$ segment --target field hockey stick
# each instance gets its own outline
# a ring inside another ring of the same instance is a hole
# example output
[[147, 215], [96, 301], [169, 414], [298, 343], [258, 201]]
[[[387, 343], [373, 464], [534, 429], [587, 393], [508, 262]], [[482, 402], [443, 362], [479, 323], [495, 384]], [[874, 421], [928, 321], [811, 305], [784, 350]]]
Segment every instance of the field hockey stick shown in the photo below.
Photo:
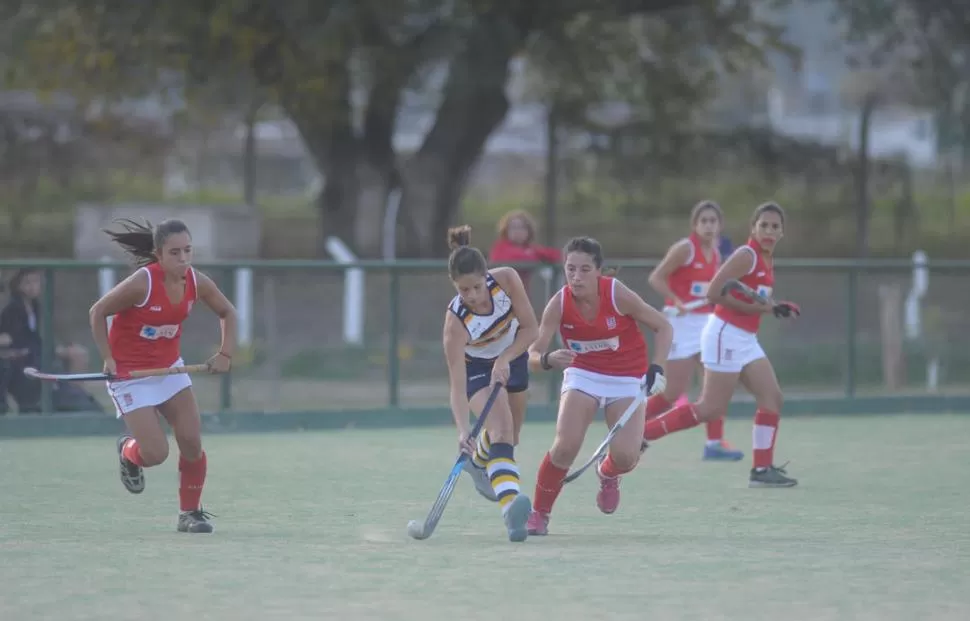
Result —
[[[685, 311], [692, 311], [710, 304], [710, 302], [704, 299], [699, 299], [687, 303], [682, 306]], [[666, 307], [663, 312], [669, 316], [676, 316], [680, 314], [680, 309], [673, 307]]]
[[101, 373], [88, 373], [66, 374], [46, 373], [32, 367], [26, 367], [23, 372], [28, 377], [39, 380], [72, 382], [81, 381], [120, 381], [150, 377], [155, 377], [187, 373], [187, 374], [209, 372], [211, 368], [206, 364], [197, 364], [178, 367], [171, 367], [152, 369], [136, 370], [126, 374], [120, 375]]
[[[407, 529], [410, 536], [415, 539], [422, 540], [427, 539], [434, 531], [455, 488], [463, 469], [464, 462], [471, 457], [466, 452], [461, 452], [458, 457], [424, 522], [420, 523], [415, 520], [409, 521]], [[502, 383], [496, 383], [493, 388], [479, 416], [468, 437], [469, 441], [477, 438], [491, 409], [502, 387]]]
[[618, 420], [609, 431], [606, 437], [589, 460], [582, 466], [578, 469], [566, 475], [563, 480], [564, 484], [572, 482], [578, 478], [590, 467], [602, 459], [605, 455], [611, 442], [619, 432], [629, 421], [646, 398], [647, 387], [645, 385], [639, 392], [635, 399], [626, 409]]
[[763, 295], [742, 282], [733, 279], [726, 282], [722, 289], [722, 295], [726, 295], [731, 291], [736, 291], [755, 302], [762, 304], [773, 304], [773, 302]]

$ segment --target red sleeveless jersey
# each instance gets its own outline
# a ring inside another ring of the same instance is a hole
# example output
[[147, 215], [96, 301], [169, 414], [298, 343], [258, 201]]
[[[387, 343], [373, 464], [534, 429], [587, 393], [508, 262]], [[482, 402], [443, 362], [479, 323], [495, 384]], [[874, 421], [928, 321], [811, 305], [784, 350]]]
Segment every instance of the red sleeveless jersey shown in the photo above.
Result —
[[562, 317], [560, 323], [560, 334], [565, 347], [577, 353], [570, 366], [599, 374], [623, 377], [644, 377], [648, 367], [646, 342], [636, 320], [619, 312], [616, 308], [614, 298], [615, 278], [600, 277], [598, 281], [599, 303], [597, 317], [591, 322], [587, 321], [578, 310], [575, 300], [568, 286], [561, 290]]
[[[706, 297], [709, 285], [715, 274], [720, 264], [720, 255], [718, 249], [713, 247], [711, 260], [705, 258], [700, 240], [695, 233], [685, 239], [690, 243], [690, 252], [688, 260], [672, 272], [668, 279], [668, 285], [671, 290], [682, 302], [686, 303]], [[713, 311], [713, 305], [706, 305], [691, 312], [696, 313], [709, 313]], [[673, 300], [668, 298], [664, 301], [669, 307], [674, 305]]]
[[[773, 266], [766, 261], [763, 255], [761, 246], [753, 239], [749, 239], [745, 245], [739, 247], [735, 252], [744, 252], [754, 256], [753, 266], [749, 272], [738, 280], [767, 297], [771, 297], [774, 283], [773, 272]], [[718, 304], [713, 313], [727, 323], [752, 333], [757, 333], [760, 326], [762, 314], [745, 314]], [[736, 292], [730, 294], [742, 301], [750, 301], [742, 295]]]
[[141, 304], [124, 310], [114, 316], [109, 332], [109, 346], [117, 367], [118, 375], [137, 370], [170, 367], [180, 358], [181, 325], [188, 316], [197, 297], [196, 277], [193, 268], [187, 268], [183, 299], [176, 305], [170, 301], [164, 285], [164, 274], [157, 262], [142, 268], [148, 275], [149, 288], [147, 297]]

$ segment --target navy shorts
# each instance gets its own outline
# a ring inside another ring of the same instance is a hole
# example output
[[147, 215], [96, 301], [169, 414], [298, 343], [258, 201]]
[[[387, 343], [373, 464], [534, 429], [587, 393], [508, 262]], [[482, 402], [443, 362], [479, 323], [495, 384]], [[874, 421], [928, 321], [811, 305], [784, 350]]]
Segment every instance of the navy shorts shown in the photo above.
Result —
[[[466, 356], [466, 394], [470, 398], [479, 391], [489, 386], [491, 382], [491, 375], [494, 361]], [[528, 360], [528, 353], [524, 353], [510, 363], [509, 378], [506, 387], [507, 392], [512, 393], [525, 392], [528, 388], [529, 381]]]

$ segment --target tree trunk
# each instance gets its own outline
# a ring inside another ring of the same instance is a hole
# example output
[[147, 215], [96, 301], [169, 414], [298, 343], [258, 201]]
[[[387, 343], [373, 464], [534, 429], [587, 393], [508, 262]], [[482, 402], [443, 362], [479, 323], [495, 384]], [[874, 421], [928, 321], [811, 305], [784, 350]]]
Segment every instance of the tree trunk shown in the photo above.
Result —
[[258, 112], [261, 106], [258, 102], [253, 101], [245, 117], [246, 130], [243, 153], [243, 190], [244, 202], [251, 207], [255, 204], [256, 194], [256, 177], [257, 145], [255, 132]]
[[875, 94], [869, 93], [863, 100], [860, 114], [859, 135], [858, 162], [856, 182], [856, 241], [858, 257], [868, 257], [869, 249], [870, 199], [869, 192], [869, 141], [871, 120], [876, 108], [877, 99]]
[[477, 29], [470, 34], [464, 50], [455, 57], [449, 69], [449, 76], [443, 90], [444, 96], [433, 125], [420, 149], [402, 168], [402, 197], [401, 212], [408, 220], [410, 234], [404, 238], [402, 253], [408, 256], [438, 257], [447, 250], [445, 233], [459, 207], [461, 195], [489, 137], [505, 118], [509, 105], [505, 91], [512, 54], [521, 42], [523, 34], [498, 21], [484, 18]]

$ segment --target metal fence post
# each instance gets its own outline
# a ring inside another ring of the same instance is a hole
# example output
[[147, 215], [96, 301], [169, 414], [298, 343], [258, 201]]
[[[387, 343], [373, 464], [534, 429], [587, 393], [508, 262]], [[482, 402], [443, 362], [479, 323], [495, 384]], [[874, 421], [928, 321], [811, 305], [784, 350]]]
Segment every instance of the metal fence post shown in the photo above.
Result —
[[[55, 289], [53, 268], [45, 268], [43, 272], [44, 276], [44, 288], [40, 322], [41, 353], [40, 368], [50, 372], [55, 359], [54, 310]], [[42, 413], [48, 414], [54, 413], [52, 382], [41, 382], [40, 407]]]
[[399, 386], [400, 382], [399, 351], [400, 305], [400, 277], [397, 269], [392, 264], [389, 268], [389, 300], [388, 353], [388, 389], [389, 407], [398, 408], [400, 404], [400, 395]]
[[[220, 375], [220, 411], [224, 412], [232, 409], [232, 385], [231, 372]], [[227, 268], [224, 273], [224, 279], [226, 290], [224, 293], [227, 298], [231, 300], [235, 298], [235, 272], [233, 268]]]
[[846, 397], [854, 397], [856, 389], [856, 372], [857, 350], [856, 330], [857, 322], [857, 295], [858, 281], [857, 267], [850, 265], [846, 281], [847, 310], [846, 323], [846, 359], [845, 392]]

